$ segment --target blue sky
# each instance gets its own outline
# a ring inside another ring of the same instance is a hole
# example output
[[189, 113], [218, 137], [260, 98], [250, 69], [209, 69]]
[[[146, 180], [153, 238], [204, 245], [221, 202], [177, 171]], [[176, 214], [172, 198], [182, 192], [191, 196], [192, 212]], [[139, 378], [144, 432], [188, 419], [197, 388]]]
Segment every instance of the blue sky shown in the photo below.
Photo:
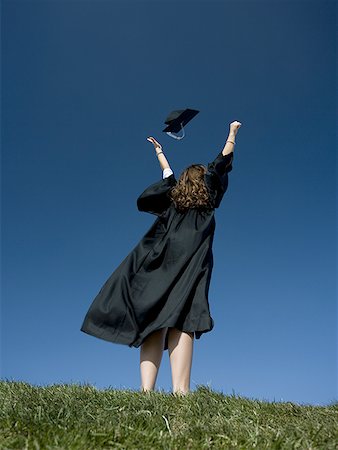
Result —
[[[104, 282], [147, 231], [157, 217], [137, 211], [136, 198], [149, 185], [161, 178], [161, 170], [147, 135], [160, 140], [176, 177], [188, 164], [211, 162], [226, 142], [230, 122], [238, 119], [242, 124], [237, 136], [233, 169], [229, 176], [229, 188], [216, 215], [213, 274], [209, 294], [210, 309], [216, 327], [194, 343], [191, 389], [202, 383], [220, 392], [265, 400], [328, 405], [337, 399], [336, 214], [336, 68], [336, 2], [168, 1], [2, 1], [2, 234], [1, 377], [41, 385], [60, 383], [90, 383], [99, 388], [140, 389], [139, 349], [103, 341], [79, 331], [85, 314]], [[188, 107], [201, 111], [186, 128], [186, 137], [178, 142], [162, 132], [168, 112]], [[155, 388], [171, 392], [171, 376], [168, 352], [164, 352]]]

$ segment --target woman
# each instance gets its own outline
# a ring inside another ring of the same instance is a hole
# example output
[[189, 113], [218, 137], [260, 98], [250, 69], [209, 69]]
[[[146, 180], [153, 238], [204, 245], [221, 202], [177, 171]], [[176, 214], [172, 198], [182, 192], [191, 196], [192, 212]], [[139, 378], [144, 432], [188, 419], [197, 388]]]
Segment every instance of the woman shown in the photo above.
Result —
[[208, 294], [213, 264], [212, 246], [215, 227], [214, 209], [218, 208], [228, 185], [228, 174], [232, 169], [235, 140], [241, 122], [235, 121], [230, 124], [230, 131], [224, 148], [208, 166], [193, 164], [186, 168], [177, 181], [158, 141], [152, 137], [147, 138], [154, 146], [164, 177], [147, 188], [137, 199], [138, 210], [154, 214], [157, 218], [145, 235], [107, 280], [95, 298], [87, 313], [80, 330], [107, 341], [140, 348], [141, 391], [154, 390], [158, 372], [164, 350], [168, 350], [172, 373], [173, 393], [185, 394], [189, 392], [194, 338], [199, 339], [202, 334], [212, 330], [214, 325], [209, 308]]

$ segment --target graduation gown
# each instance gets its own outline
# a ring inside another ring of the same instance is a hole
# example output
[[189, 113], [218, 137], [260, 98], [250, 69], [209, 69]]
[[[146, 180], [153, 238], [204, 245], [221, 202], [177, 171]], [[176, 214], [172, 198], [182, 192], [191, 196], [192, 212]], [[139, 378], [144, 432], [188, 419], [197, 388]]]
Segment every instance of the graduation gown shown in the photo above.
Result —
[[[214, 321], [210, 314], [208, 294], [213, 265], [213, 254], [212, 249], [215, 227], [215, 208], [218, 208], [228, 185], [228, 174], [232, 169], [233, 153], [223, 156], [221, 151], [212, 162], [208, 163], [208, 170], [204, 177], [214, 207], [208, 212], [192, 208], [183, 213], [176, 210], [173, 203], [167, 194], [177, 181], [174, 174], [150, 185], [137, 199], [138, 210], [150, 213], [156, 216], [154, 223], [137, 244], [105, 282], [91, 304], [81, 327], [81, 331], [104, 340], [134, 347], [139, 347], [150, 333], [165, 327], [174, 327], [182, 331], [193, 332], [196, 339], [213, 329]], [[164, 349], [168, 350], [168, 335], [166, 335]]]

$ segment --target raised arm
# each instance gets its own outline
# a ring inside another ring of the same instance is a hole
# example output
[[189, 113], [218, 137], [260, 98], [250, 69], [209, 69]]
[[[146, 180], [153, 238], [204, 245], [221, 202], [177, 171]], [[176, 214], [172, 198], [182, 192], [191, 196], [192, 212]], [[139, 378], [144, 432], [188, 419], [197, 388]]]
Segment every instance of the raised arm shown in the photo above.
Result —
[[165, 155], [162, 150], [158, 147], [155, 150], [158, 157], [158, 160], [162, 170], [167, 169], [167, 168], [171, 169], [167, 159]]
[[153, 143], [158, 159], [159, 163], [161, 167], [162, 171], [167, 168], [171, 169], [168, 161], [164, 153], [163, 152], [161, 144], [154, 138], [152, 137], [148, 137], [147, 140]]
[[222, 151], [223, 156], [224, 156], [234, 151], [235, 142], [235, 138], [238, 130], [241, 125], [241, 123], [237, 121], [235, 121], [230, 124], [230, 131], [226, 142]]

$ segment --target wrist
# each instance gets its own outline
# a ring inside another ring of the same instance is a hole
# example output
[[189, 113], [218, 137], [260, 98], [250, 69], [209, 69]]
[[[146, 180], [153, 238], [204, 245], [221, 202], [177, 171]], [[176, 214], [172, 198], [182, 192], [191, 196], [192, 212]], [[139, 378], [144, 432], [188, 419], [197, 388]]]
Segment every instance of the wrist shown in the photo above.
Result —
[[228, 137], [228, 139], [233, 140], [235, 140], [236, 134], [234, 131], [230, 131]]

